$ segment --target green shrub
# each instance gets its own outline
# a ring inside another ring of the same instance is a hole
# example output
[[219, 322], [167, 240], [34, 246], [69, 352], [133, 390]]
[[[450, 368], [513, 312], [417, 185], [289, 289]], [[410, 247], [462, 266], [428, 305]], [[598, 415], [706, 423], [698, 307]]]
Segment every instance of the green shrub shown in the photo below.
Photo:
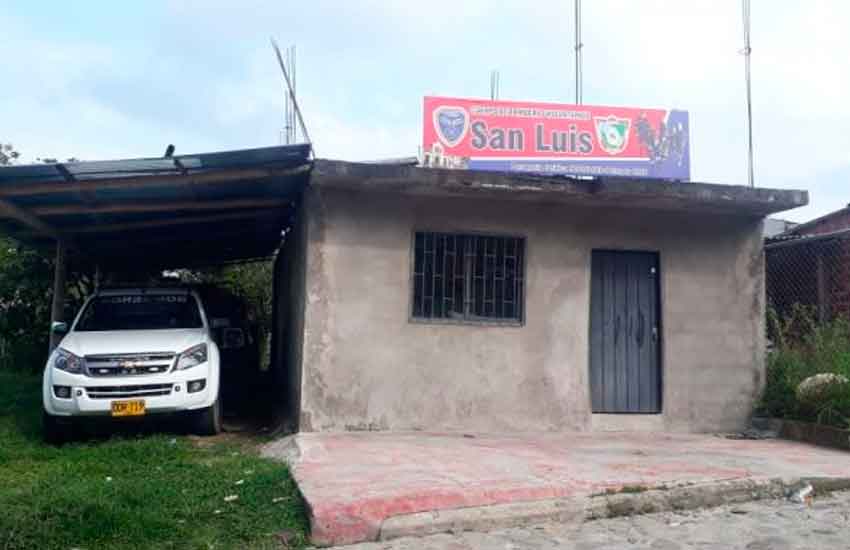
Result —
[[842, 317], [818, 324], [813, 308], [797, 305], [786, 319], [781, 319], [771, 310], [768, 314], [768, 330], [775, 346], [768, 355], [765, 387], [759, 410], [772, 416], [817, 422], [842, 427], [850, 427], [850, 390], [835, 393], [815, 405], [802, 404], [797, 397], [797, 388], [802, 381], [811, 376], [822, 373], [832, 373], [850, 378], [850, 321]]
[[52, 263], [34, 251], [0, 235], [0, 339], [2, 346], [0, 353], [0, 369], [24, 368], [39, 369], [47, 357], [48, 346], [51, 300]]

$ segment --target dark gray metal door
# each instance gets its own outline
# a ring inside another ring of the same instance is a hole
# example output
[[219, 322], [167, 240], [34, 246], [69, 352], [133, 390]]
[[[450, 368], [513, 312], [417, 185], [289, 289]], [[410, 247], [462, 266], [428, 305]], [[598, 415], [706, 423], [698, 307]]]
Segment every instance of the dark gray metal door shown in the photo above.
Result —
[[593, 251], [591, 271], [590, 352], [590, 368], [592, 411], [600, 413], [657, 413], [661, 411], [661, 376], [659, 352], [660, 325], [658, 295], [659, 266], [657, 253], [612, 251]]

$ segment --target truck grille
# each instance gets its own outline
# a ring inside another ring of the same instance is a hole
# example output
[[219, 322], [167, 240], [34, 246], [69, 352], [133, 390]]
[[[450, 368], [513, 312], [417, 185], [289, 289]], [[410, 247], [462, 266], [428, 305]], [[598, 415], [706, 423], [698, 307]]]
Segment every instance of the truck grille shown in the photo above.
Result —
[[93, 355], [85, 356], [86, 367], [90, 376], [127, 376], [153, 374], [168, 372], [171, 368], [175, 357], [175, 353], [141, 353], [139, 354]]
[[108, 399], [138, 397], [149, 397], [170, 395], [172, 388], [172, 384], [149, 384], [147, 385], [100, 386], [98, 387], [86, 387], [86, 392], [89, 397], [93, 399]]

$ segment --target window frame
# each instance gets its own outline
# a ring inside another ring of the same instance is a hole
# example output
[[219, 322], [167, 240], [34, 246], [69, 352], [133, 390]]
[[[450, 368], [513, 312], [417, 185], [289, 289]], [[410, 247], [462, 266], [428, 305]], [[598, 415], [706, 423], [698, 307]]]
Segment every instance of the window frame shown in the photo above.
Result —
[[[485, 231], [476, 231], [460, 229], [436, 229], [424, 227], [413, 227], [410, 236], [409, 258], [408, 299], [408, 322], [412, 324], [455, 325], [462, 325], [484, 327], [525, 327], [527, 314], [527, 267], [529, 250], [527, 235], [516, 233]], [[521, 292], [520, 314], [518, 319], [497, 318], [489, 319], [418, 317], [414, 315], [415, 301], [415, 283], [416, 237], [418, 233], [444, 234], [467, 237], [486, 237], [510, 239], [516, 239], [522, 242], [523, 256], [519, 264], [522, 268], [522, 278], [519, 288]]]

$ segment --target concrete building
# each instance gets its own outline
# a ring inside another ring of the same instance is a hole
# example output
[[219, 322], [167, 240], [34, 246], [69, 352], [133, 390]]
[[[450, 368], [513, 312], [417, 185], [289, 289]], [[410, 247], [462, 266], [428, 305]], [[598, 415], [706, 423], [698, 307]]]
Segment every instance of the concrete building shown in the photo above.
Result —
[[764, 220], [764, 237], [767, 239], [777, 236], [792, 230], [800, 224], [784, 219], [769, 217]]
[[319, 161], [315, 164], [296, 222], [278, 262], [279, 285], [289, 297], [281, 302], [280, 326], [286, 346], [288, 421], [300, 431], [409, 430], [519, 431], [644, 429], [679, 431], [735, 430], [745, 426], [764, 379], [764, 284], [762, 234], [765, 215], [807, 204], [806, 192], [705, 184], [619, 179], [588, 180]]
[[[0, 168], [0, 232], [56, 255], [53, 321], [67, 320], [62, 293], [67, 266], [98, 265], [117, 271], [134, 269], [142, 257], [147, 268], [167, 269], [267, 257], [275, 252], [286, 234], [276, 265], [276, 312], [269, 386], [272, 405], [291, 429], [306, 431], [415, 430], [513, 431], [640, 429], [687, 431], [729, 430], [743, 427], [763, 381], [764, 323], [763, 217], [807, 203], [806, 192], [630, 179], [581, 179], [423, 168], [401, 163], [359, 164], [312, 159], [310, 146], [299, 145], [157, 158]], [[846, 214], [797, 227], [797, 232], [829, 233], [806, 238], [826, 241]], [[811, 267], [806, 273], [818, 273], [817, 298], [839, 288]]]

